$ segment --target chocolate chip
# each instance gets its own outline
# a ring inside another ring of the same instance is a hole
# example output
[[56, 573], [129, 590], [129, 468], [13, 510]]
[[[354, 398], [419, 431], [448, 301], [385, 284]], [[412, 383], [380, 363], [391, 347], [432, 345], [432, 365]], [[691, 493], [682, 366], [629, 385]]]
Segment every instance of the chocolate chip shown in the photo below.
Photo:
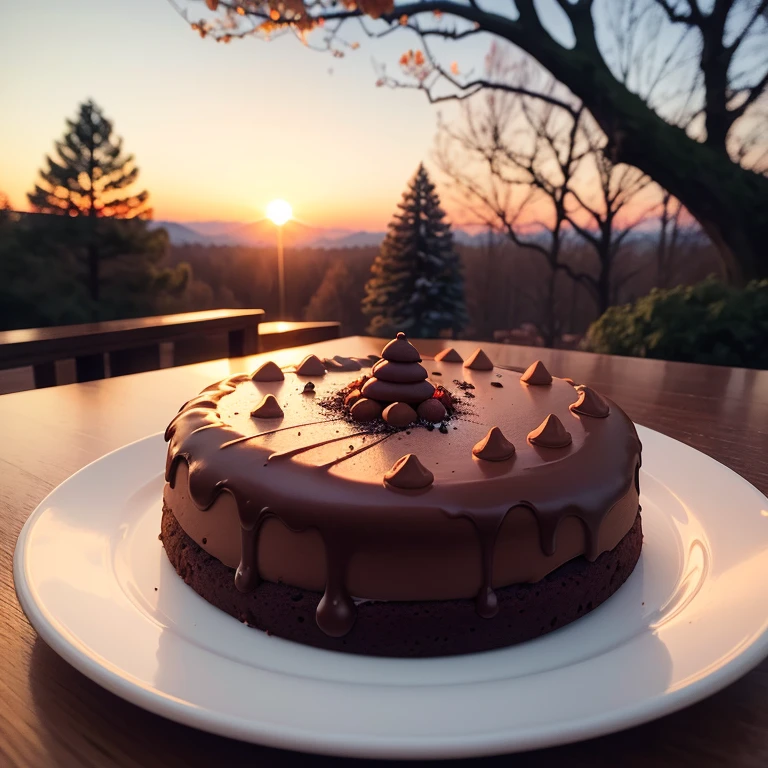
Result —
[[427, 423], [426, 427], [428, 431], [433, 431], [434, 429], [435, 428], [433, 423]]
[[448, 429], [446, 424], [441, 424], [439, 428], [439, 431], [444, 434], [446, 434], [448, 433]]
[[498, 388], [503, 388], [503, 384], [499, 382], [497, 382], [493, 381], [495, 382], [490, 382], [491, 386]]
[[433, 371], [431, 374], [431, 375], [436, 376], [441, 376], [442, 374], [441, 372]]
[[202, 541], [203, 545], [206, 545], [207, 543], [207, 538], [205, 537], [203, 537]]

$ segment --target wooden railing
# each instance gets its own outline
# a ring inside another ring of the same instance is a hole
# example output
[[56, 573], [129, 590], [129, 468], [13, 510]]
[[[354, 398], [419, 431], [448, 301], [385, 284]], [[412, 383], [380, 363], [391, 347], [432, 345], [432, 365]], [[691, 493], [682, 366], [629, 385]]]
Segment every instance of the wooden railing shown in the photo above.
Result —
[[[279, 348], [307, 344], [339, 337], [339, 323], [295, 323], [283, 322], [261, 323], [264, 313], [261, 309], [222, 309], [207, 311], [74, 325], [0, 332], [0, 370], [33, 366], [35, 388], [57, 385], [56, 361], [75, 358], [75, 380], [80, 382], [156, 369], [168, 365], [176, 365], [223, 357], [239, 357]], [[170, 342], [174, 346], [170, 356], [166, 353]], [[165, 348], [165, 359], [161, 360]]]

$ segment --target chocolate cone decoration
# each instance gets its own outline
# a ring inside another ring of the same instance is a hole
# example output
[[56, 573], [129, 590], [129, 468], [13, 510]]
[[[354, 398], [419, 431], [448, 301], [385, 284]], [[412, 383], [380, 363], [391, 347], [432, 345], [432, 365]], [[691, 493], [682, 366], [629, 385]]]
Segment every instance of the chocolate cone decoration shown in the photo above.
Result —
[[373, 376], [365, 382], [361, 390], [363, 397], [387, 403], [405, 403], [418, 404], [431, 397], [435, 390], [434, 385], [427, 381], [427, 372], [419, 363], [421, 358], [418, 351], [407, 340], [401, 331], [396, 339], [387, 344], [382, 353], [384, 359], [377, 362], [372, 369]]
[[493, 364], [491, 361], [481, 348], [478, 348], [464, 364], [464, 367], [472, 370], [485, 371], [489, 371], [493, 369]]
[[261, 382], [274, 382], [284, 380], [284, 375], [280, 368], [272, 361], [268, 361], [261, 365], [250, 377], [252, 381]]
[[435, 361], [441, 361], [449, 363], [462, 363], [463, 359], [455, 349], [450, 347], [439, 352], [434, 358]]
[[252, 418], [265, 419], [278, 418], [282, 418], [284, 413], [275, 397], [271, 394], [267, 394], [250, 414]]
[[296, 369], [296, 374], [303, 376], [322, 376], [326, 374], [326, 370], [325, 367], [319, 358], [313, 354], [310, 354], [303, 359]]
[[599, 393], [587, 386], [582, 386], [579, 391], [579, 395], [577, 401], [568, 407], [574, 413], [584, 416], [599, 418], [603, 418], [608, 416], [610, 412], [610, 408], [608, 403]]
[[538, 360], [531, 364], [521, 377], [520, 381], [529, 385], [550, 385], [552, 382], [552, 376], [541, 361]]
[[387, 406], [383, 412], [383, 420], [392, 426], [399, 427], [404, 427], [416, 421], [418, 417], [416, 412], [411, 406], [404, 402], [396, 402]]
[[421, 489], [431, 486], [434, 480], [434, 476], [419, 460], [414, 454], [407, 454], [399, 459], [384, 476], [385, 482], [396, 488], [407, 490]]
[[394, 340], [391, 341], [383, 348], [381, 357], [387, 360], [402, 363], [421, 362], [421, 358], [418, 351], [407, 339], [405, 333], [399, 332]]
[[539, 427], [528, 434], [528, 440], [533, 444], [537, 446], [551, 448], [562, 448], [568, 446], [572, 441], [571, 435], [565, 428], [557, 416], [553, 414], [549, 414]]
[[512, 457], [515, 452], [515, 446], [510, 442], [506, 438], [498, 427], [494, 425], [484, 438], [475, 445], [472, 450], [473, 455], [480, 459], [488, 461], [503, 461]]

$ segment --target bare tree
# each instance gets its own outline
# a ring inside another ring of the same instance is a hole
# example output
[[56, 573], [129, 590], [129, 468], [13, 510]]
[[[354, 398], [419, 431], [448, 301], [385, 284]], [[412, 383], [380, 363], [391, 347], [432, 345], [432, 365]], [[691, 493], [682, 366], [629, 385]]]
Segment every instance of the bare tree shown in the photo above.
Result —
[[684, 209], [681, 203], [665, 191], [662, 197], [659, 219], [659, 239], [657, 249], [657, 285], [661, 288], [669, 287], [672, 261], [677, 249], [680, 232], [680, 220]]
[[[604, 138], [587, 113], [574, 101], [567, 117], [551, 105], [521, 94], [500, 94], [487, 91], [462, 104], [462, 119], [455, 126], [442, 125], [438, 140], [437, 161], [454, 188], [463, 192], [473, 219], [505, 234], [514, 244], [541, 255], [549, 268], [547, 287], [540, 299], [547, 309], [541, 331], [550, 346], [560, 333], [556, 300], [558, 274], [581, 284], [594, 302], [598, 316], [613, 303], [614, 291], [636, 273], [632, 268], [617, 276], [614, 268], [626, 240], [654, 205], [635, 211], [638, 195], [650, 185], [650, 179], [636, 168], [615, 165], [602, 151]], [[496, 77], [522, 69], [500, 52], [488, 57], [488, 71]], [[555, 82], [542, 83], [530, 69], [519, 78], [526, 88], [559, 97]], [[581, 238], [597, 256], [594, 266], [574, 260], [574, 244]], [[571, 241], [566, 253], [563, 247], [569, 237]]]
[[[636, 269], [625, 270], [621, 276], [616, 275], [614, 269], [627, 238], [638, 226], [647, 220], [648, 216], [656, 207], [655, 201], [642, 206], [640, 212], [630, 210], [640, 194], [652, 184], [650, 178], [634, 167], [625, 165], [616, 165], [604, 151], [601, 145], [603, 141], [600, 133], [583, 125], [589, 148], [582, 167], [589, 174], [585, 183], [580, 185], [576, 179], [570, 184], [568, 192], [576, 203], [576, 209], [572, 208], [567, 218], [569, 224], [594, 250], [598, 263], [596, 276], [587, 275], [582, 278], [595, 302], [599, 316], [614, 303], [615, 292], [636, 273]], [[580, 214], [586, 215], [586, 223]]]
[[[322, 47], [339, 56], [359, 44], [342, 36], [342, 27], [349, 19], [375, 19], [374, 27], [362, 26], [365, 33], [379, 37], [405, 28], [419, 37], [426, 52], [429, 40], [459, 41], [484, 33], [506, 41], [535, 59], [585, 105], [608, 139], [606, 149], [613, 163], [635, 165], [683, 203], [719, 248], [730, 274], [735, 280], [768, 275], [768, 218], [765, 202], [768, 197], [768, 178], [740, 164], [747, 159], [731, 146], [742, 122], [764, 105], [768, 79], [768, 48], [764, 43], [768, 20], [768, 0], [712, 0], [706, 9], [702, 0], [552, 0], [551, 9], [559, 13], [568, 31], [556, 35], [535, 0], [517, 0], [503, 4], [486, 0], [420, 0], [396, 3], [392, 0], [204, 0], [213, 15], [197, 17], [191, 25], [199, 34], [225, 41], [249, 35], [268, 37], [291, 31], [306, 43], [312, 30], [322, 27]], [[523, 86], [460, 73], [460, 68], [425, 57], [429, 72], [419, 72], [413, 86], [423, 90], [432, 101], [463, 98], [484, 89], [525, 94]], [[531, 95], [569, 111], [570, 103], [541, 92]], [[192, 0], [170, 0], [185, 13]], [[678, 88], [681, 70], [690, 76]]]
[[[457, 128], [441, 123], [437, 152], [438, 164], [450, 181], [453, 188], [461, 191], [475, 220], [505, 235], [517, 246], [539, 254], [547, 264], [548, 275], [541, 301], [543, 312], [540, 330], [547, 346], [553, 346], [561, 331], [555, 298], [558, 274], [562, 271], [574, 280], [586, 279], [586, 275], [575, 272], [560, 258], [569, 217], [567, 206], [570, 182], [584, 156], [584, 148], [579, 129], [582, 113], [578, 107], [574, 108], [575, 117], [567, 124], [550, 104], [538, 108], [529, 104], [529, 97], [488, 92], [482, 95], [483, 105], [479, 110], [471, 100], [463, 105], [463, 120]], [[496, 71], [507, 66], [501, 55], [490, 59], [488, 68]], [[551, 81], [545, 90], [555, 98], [555, 85]]]

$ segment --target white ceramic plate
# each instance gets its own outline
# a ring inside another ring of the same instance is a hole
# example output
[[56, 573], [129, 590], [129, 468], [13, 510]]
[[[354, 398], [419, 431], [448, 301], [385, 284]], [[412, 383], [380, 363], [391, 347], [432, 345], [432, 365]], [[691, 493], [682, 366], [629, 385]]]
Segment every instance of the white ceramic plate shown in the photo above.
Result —
[[638, 428], [644, 445], [641, 481], [645, 542], [641, 560], [627, 583], [600, 608], [563, 629], [517, 647], [459, 657], [407, 660], [358, 657], [309, 648], [251, 630], [204, 601], [178, 578], [158, 542], [166, 444], [157, 434], [105, 456], [71, 477], [45, 499], [27, 521], [17, 543], [14, 564], [16, 590], [26, 614], [43, 639], [66, 660], [96, 682], [133, 703], [174, 720], [231, 737], [286, 748], [341, 755], [412, 758], [456, 757], [524, 750], [587, 738], [644, 722], [699, 700], [738, 678], [768, 654], [768, 500], [738, 475], [697, 451], [648, 429]]

